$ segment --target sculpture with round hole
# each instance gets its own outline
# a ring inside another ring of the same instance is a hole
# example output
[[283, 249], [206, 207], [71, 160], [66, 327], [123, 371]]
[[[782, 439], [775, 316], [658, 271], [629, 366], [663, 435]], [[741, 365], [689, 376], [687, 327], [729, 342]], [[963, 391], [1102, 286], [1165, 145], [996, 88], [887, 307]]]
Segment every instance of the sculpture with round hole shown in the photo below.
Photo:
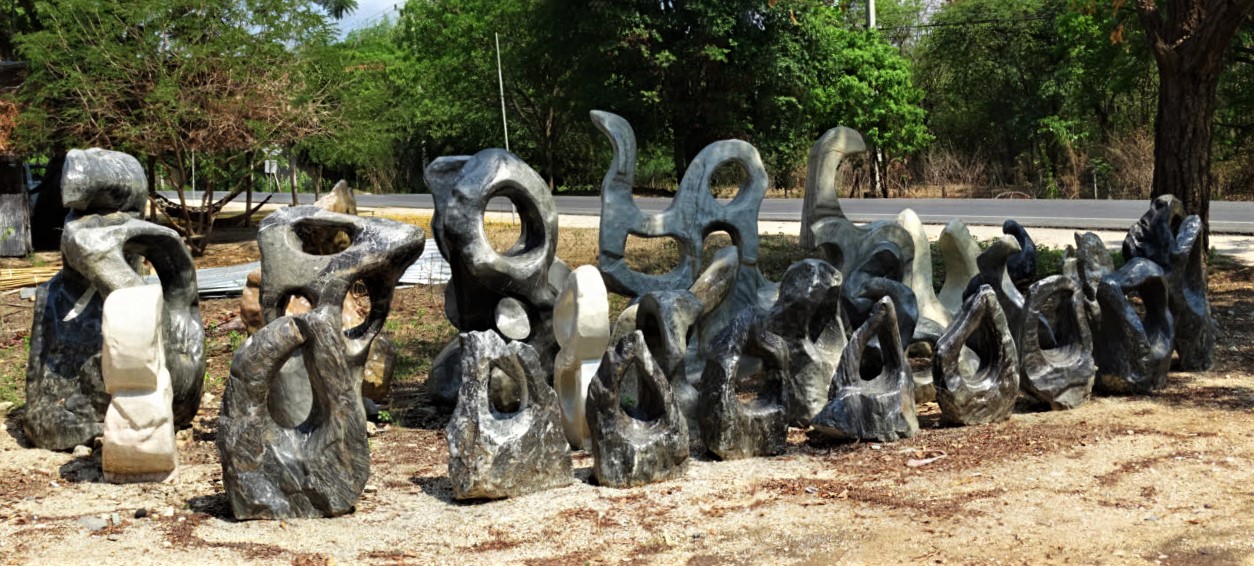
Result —
[[163, 300], [161, 334], [166, 366], [171, 378], [173, 415], [176, 426], [190, 423], [199, 408], [203, 388], [204, 366], [204, 336], [194, 265], [185, 245], [175, 231], [138, 219], [147, 194], [144, 172], [135, 157], [119, 152], [96, 149], [69, 151], [62, 181], [62, 201], [70, 211], [62, 237], [63, 268], [51, 281], [38, 287], [32, 323], [26, 381], [25, 435], [34, 446], [62, 451], [89, 444], [101, 431], [109, 401], [102, 377], [100, 357], [102, 350], [101, 322], [103, 301], [115, 290], [145, 285], [145, 278], [139, 274], [143, 260], [147, 259], [160, 282]]
[[1197, 215], [1185, 215], [1183, 203], [1172, 195], [1162, 195], [1152, 202], [1151, 207], [1129, 231], [1121, 249], [1125, 260], [1142, 257], [1152, 260], [1164, 270], [1169, 290], [1169, 302], [1174, 321], [1175, 330], [1173, 346], [1178, 355], [1180, 368], [1187, 371], [1206, 370], [1213, 366], [1213, 354], [1218, 334], [1218, 324], [1212, 316], [1207, 295], [1206, 269], [1203, 256], [1205, 252], [1201, 243], [1202, 223]]
[[[351, 512], [369, 474], [369, 455], [359, 370], [389, 311], [394, 288], [405, 269], [421, 255], [425, 240], [421, 228], [385, 219], [347, 216], [309, 206], [280, 209], [262, 221], [258, 235], [263, 274], [260, 303], [270, 322], [245, 342], [235, 354], [223, 399], [217, 439], [225, 489], [236, 519], [333, 516]], [[300, 238], [312, 228], [343, 230], [352, 242], [347, 249], [326, 256], [306, 252]], [[358, 281], [368, 289], [371, 307], [366, 319], [357, 327], [344, 329], [342, 307], [348, 290]], [[298, 315], [281, 316], [291, 296], [305, 297], [314, 309]], [[299, 367], [298, 378], [279, 380], [284, 365]]]
[[[1019, 388], [1018, 356], [1013, 337], [1004, 314], [991, 287], [983, 284], [978, 292], [968, 298], [951, 326], [938, 342], [933, 367], [936, 398], [945, 422], [960, 425], [984, 424], [1008, 419], [1013, 409]], [[978, 358], [976, 363], [963, 359], [971, 356]]]
[[1095, 377], [1095, 366], [1093, 356], [1093, 340], [1085, 310], [1083, 294], [1076, 280], [1064, 275], [1054, 275], [1035, 282], [1030, 286], [1025, 299], [1025, 323], [1019, 330], [1020, 385], [1023, 390], [1040, 401], [1047, 403], [1055, 410], [1072, 409], [1086, 402], [1090, 396]]
[[[600, 485], [620, 488], [631, 487], [682, 477], [686, 471], [689, 454], [688, 424], [681, 413], [665, 376], [649, 351], [643, 332], [633, 331], [615, 344], [605, 355], [588, 392], [587, 415], [594, 461], [593, 474]], [[624, 395], [624, 387], [629, 379], [635, 382], [635, 398]]]
[[[637, 297], [653, 291], [688, 289], [702, 270], [702, 247], [706, 236], [721, 231], [728, 233], [738, 256], [734, 285], [723, 302], [713, 305], [701, 324], [699, 349], [703, 351], [713, 341], [719, 330], [748, 305], [760, 305], [760, 290], [771, 285], [758, 270], [759, 238], [757, 224], [759, 209], [768, 184], [768, 177], [758, 152], [752, 145], [740, 140], [717, 141], [703, 148], [688, 167], [671, 203], [662, 213], [647, 214], [640, 210], [632, 198], [637, 153], [634, 132], [626, 120], [608, 112], [592, 111], [591, 116], [595, 126], [610, 140], [613, 150], [613, 160], [602, 183], [598, 262], [609, 290], [630, 297]], [[680, 262], [667, 274], [651, 275], [632, 270], [625, 258], [628, 235], [647, 238], [670, 237], [679, 245]], [[743, 180], [735, 197], [725, 204], [718, 201], [709, 190], [712, 176], [723, 166], [737, 166], [744, 172]]]
[[448, 473], [455, 499], [497, 499], [522, 495], [565, 485], [573, 481], [570, 455], [566, 445], [556, 393], [546, 382], [535, 350], [523, 342], [512, 341], [507, 344], [497, 333], [488, 332], [461, 333], [462, 387], [455, 410], [446, 428], [446, 438], [449, 449]]
[[1013, 283], [1020, 286], [1028, 284], [1036, 277], [1037, 269], [1037, 254], [1036, 245], [1025, 228], [1013, 219], [1007, 219], [1003, 224], [1002, 233], [1013, 237], [1018, 244], [1018, 251], [1008, 256], [1006, 264], [1007, 274]]
[[[1128, 262], [1118, 270], [1102, 278], [1097, 293], [1101, 314], [1101, 341], [1094, 351], [1097, 368], [1096, 387], [1103, 392], [1118, 393], [1145, 393], [1165, 386], [1171, 360], [1172, 348], [1175, 328], [1169, 305], [1169, 291], [1166, 277], [1161, 267], [1150, 260], [1137, 257]], [[1143, 313], [1138, 311], [1138, 302]]]
[[902, 346], [892, 299], [884, 297], [875, 304], [867, 321], [853, 332], [842, 354], [832, 385], [830, 401], [811, 422], [818, 433], [835, 439], [889, 442], [914, 436], [918, 430], [913, 384]]
[[[765, 330], [765, 312], [744, 311], [725, 328], [708, 353], [700, 386], [700, 408], [698, 415], [701, 437], [706, 449], [722, 460], [729, 460], [774, 455], [784, 452], [788, 427], [782, 390], [789, 368], [788, 345], [784, 339]], [[746, 383], [758, 390], [742, 394], [738, 392], [739, 386]], [[741, 399], [741, 395], [749, 395], [750, 399]]]
[[[551, 194], [542, 178], [518, 156], [500, 149], [486, 149], [472, 156], [441, 157], [427, 166], [424, 179], [432, 192], [435, 209], [431, 228], [440, 252], [450, 266], [451, 278], [445, 289], [445, 315], [459, 331], [494, 331], [506, 339], [523, 341], [535, 349], [546, 372], [551, 374], [557, 349], [552, 326], [553, 306], [569, 269], [555, 256], [558, 233], [558, 218]], [[496, 251], [485, 235], [484, 218], [488, 203], [495, 198], [506, 198], [515, 206], [521, 226], [518, 240], [505, 252]], [[433, 362], [428, 385], [437, 404], [454, 405], [460, 386], [459, 341], [453, 340]]]

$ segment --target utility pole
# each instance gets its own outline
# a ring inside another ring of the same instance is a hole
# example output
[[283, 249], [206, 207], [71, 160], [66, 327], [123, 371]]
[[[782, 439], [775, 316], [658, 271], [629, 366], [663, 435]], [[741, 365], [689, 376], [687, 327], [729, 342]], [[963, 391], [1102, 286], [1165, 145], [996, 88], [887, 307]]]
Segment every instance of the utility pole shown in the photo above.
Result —
[[505, 150], [509, 152], [509, 137], [507, 120], [506, 115], [506, 106], [503, 85], [503, 75], [501, 61], [499, 39], [499, 33], [495, 33], [496, 50], [498, 69], [498, 77], [502, 116], [504, 135]]
[[868, 29], [877, 29], [876, 18], [875, 0], [867, 0], [867, 23]]

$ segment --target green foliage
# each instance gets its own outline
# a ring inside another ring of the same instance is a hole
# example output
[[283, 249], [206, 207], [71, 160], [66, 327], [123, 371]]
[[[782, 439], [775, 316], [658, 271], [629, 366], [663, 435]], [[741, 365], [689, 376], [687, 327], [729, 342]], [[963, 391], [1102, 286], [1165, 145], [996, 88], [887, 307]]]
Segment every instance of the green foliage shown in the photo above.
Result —
[[392, 414], [387, 410], [379, 410], [377, 416], [377, 420], [381, 423], [386, 424], [394, 422]]
[[235, 330], [231, 330], [228, 336], [230, 351], [238, 351], [247, 337], [246, 335]]

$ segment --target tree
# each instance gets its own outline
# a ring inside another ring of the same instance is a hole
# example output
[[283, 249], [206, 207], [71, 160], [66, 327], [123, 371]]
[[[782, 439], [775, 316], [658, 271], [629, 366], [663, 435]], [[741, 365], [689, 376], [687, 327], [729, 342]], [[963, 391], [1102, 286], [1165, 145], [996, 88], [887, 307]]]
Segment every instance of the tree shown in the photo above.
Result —
[[[196, 254], [203, 252], [214, 218], [223, 201], [211, 205], [213, 190], [225, 190], [231, 197], [243, 189], [244, 172], [252, 167], [244, 158], [255, 148], [290, 145], [321, 130], [328, 116], [327, 95], [335, 86], [314, 81], [317, 47], [327, 45], [333, 33], [320, 9], [302, 0], [141, 0], [105, 3], [94, 0], [62, 0], [37, 3], [42, 30], [17, 36], [21, 54], [31, 62], [30, 75], [21, 95], [26, 104], [21, 117], [25, 145], [42, 148], [93, 145], [140, 153], [161, 164], [180, 195], [180, 216], [174, 223]], [[187, 206], [182, 188], [193, 180], [207, 194], [199, 211]]]
[[1209, 206], [1211, 187], [1212, 121], [1225, 52], [1242, 23], [1254, 8], [1254, 0], [1137, 0], [1136, 9], [1158, 68], [1160, 86], [1156, 119], [1155, 162], [1152, 197], [1172, 194], [1182, 201], [1188, 214], [1198, 214], [1209, 236]]

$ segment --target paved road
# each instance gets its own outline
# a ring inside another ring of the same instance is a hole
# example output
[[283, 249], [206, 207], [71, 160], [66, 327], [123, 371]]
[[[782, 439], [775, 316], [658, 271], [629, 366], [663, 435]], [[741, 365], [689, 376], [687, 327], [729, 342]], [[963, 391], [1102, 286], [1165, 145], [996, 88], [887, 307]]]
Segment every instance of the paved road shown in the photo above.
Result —
[[[1125, 230], [1147, 210], [1148, 201], [1104, 200], [1021, 200], [999, 199], [844, 199], [840, 202], [847, 216], [857, 222], [866, 222], [895, 217], [904, 208], [913, 208], [925, 224], [944, 224], [953, 218], [959, 218], [971, 225], [1000, 225], [1009, 217], [1028, 227]], [[1254, 235], [1254, 202], [1211, 202], [1211, 228], [1214, 233]], [[430, 209], [433, 205], [430, 194], [398, 194], [394, 195], [358, 195], [358, 205], [364, 207], [384, 207]], [[760, 219], [771, 221], [798, 221], [802, 205], [802, 199], [765, 199], [761, 208]], [[559, 214], [600, 215], [600, 204], [598, 196], [555, 196]], [[672, 199], [652, 197], [636, 197], [635, 202], [644, 212], [657, 212], [665, 209]], [[274, 194], [272, 203], [288, 205], [291, 201], [290, 193]], [[488, 210], [509, 211], [508, 201], [495, 199]], [[314, 199], [312, 194], [299, 194], [301, 204], [311, 204]], [[264, 194], [254, 194], [255, 202], [265, 198]]]

